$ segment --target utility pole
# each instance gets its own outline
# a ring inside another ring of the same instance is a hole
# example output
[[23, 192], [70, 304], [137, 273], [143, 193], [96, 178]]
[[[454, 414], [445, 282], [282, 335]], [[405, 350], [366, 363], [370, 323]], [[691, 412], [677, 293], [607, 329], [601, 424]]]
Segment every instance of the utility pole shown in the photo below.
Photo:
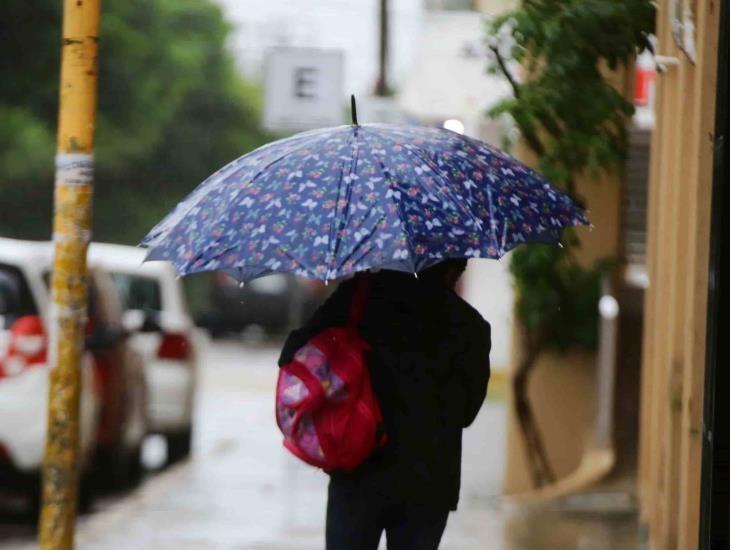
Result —
[[376, 96], [384, 97], [390, 95], [390, 90], [388, 86], [388, 76], [387, 72], [388, 68], [389, 32], [388, 0], [380, 0], [379, 9], [379, 67], [378, 78], [376, 83], [375, 92]]
[[93, 171], [93, 146], [97, 87], [98, 47], [100, 0], [64, 0], [59, 110], [56, 165], [53, 235], [55, 250], [51, 290], [49, 361], [51, 367], [46, 448], [43, 467], [42, 502], [39, 530], [41, 550], [71, 550], [73, 546], [79, 471], [79, 418], [80, 368], [86, 319], [87, 288], [86, 281], [86, 254], [90, 238]]

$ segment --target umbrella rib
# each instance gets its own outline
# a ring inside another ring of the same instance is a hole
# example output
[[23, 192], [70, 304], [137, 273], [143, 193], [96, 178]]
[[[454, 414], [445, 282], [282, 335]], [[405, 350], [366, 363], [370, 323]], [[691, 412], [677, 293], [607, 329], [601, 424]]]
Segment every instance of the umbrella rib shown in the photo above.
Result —
[[[273, 160], [268, 163], [257, 172], [253, 177], [249, 179], [247, 183], [254, 183], [259, 176], [273, 166], [292, 154], [296, 153], [305, 148], [313, 146], [313, 144], [318, 142], [318, 140], [311, 140], [294, 146]], [[325, 137], [330, 138], [331, 134], [324, 134], [319, 137]]]
[[[412, 267], [412, 271], [416, 273], [416, 259], [415, 250], [411, 241], [411, 237], [407, 229], [407, 223], [399, 203], [395, 199], [394, 201], [396, 208], [406, 240], [409, 250], [409, 256], [411, 260]], [[373, 157], [377, 159], [377, 164], [381, 170], [390, 189], [394, 191], [392, 181], [397, 181], [392, 175], [380, 157], [373, 155]]]
[[[342, 161], [337, 186], [337, 192], [333, 209], [332, 221], [330, 224], [330, 228], [329, 232], [327, 257], [325, 258], [326, 268], [325, 280], [329, 280], [332, 266], [335, 263], [338, 246], [337, 238], [338, 228], [342, 226], [341, 220], [339, 223], [337, 214], [338, 212], [340, 197], [344, 175], [344, 163]], [[354, 133], [351, 138], [351, 141], [354, 137]]]
[[[147, 246], [151, 249], [155, 247], [156, 243], [150, 241], [158, 241], [167, 237], [180, 223], [190, 212], [194, 208], [207, 196], [209, 190], [219, 179], [221, 175], [217, 173], [212, 175], [196, 186], [187, 198], [192, 199], [192, 204], [188, 205], [184, 204], [185, 199], [153, 228], [143, 240], [142, 244]], [[164, 226], [168, 219], [169, 219], [177, 214], [178, 218], [171, 226], [165, 229]], [[156, 231], [158, 227], [162, 228], [152, 238], [148, 237]], [[185, 206], [184, 211], [177, 212], [177, 207]], [[197, 192], [199, 196], [195, 196]]]
[[[289, 252], [283, 248], [279, 247], [279, 249], [283, 254], [285, 256], [302, 268], [306, 273], [312, 272], [313, 273], [317, 273], [307, 268], [302, 261], [298, 259]], [[315, 277], [316, 279], [316, 274]]]
[[[205, 189], [201, 189], [201, 196], [196, 199], [180, 216], [176, 223], [165, 231], [165, 236], [169, 235], [175, 229], [183, 222], [188, 213], [205, 199], [213, 188], [211, 184], [219, 182], [224, 178], [228, 178], [239, 171], [248, 167], [239, 167], [231, 173], [225, 175], [219, 174], [214, 180], [212, 176], [203, 181], [198, 187], [200, 188], [205, 185]], [[281, 161], [290, 155], [295, 153], [307, 146], [311, 146], [313, 141], [297, 144], [273, 160], [269, 162], [256, 173], [252, 178], [248, 179], [244, 186], [254, 182], [264, 172], [277, 163]], [[218, 258], [221, 254], [214, 254], [209, 260], [213, 260]], [[233, 248], [239, 248], [242, 242], [238, 242]], [[165, 238], [158, 235], [154, 239]], [[240, 158], [235, 160], [228, 164], [231, 164]], [[224, 253], [230, 251], [228, 248]], [[170, 214], [174, 215], [174, 211]], [[151, 248], [154, 248], [154, 243]], [[203, 193], [204, 190], [208, 192]]]
[[[438, 170], [438, 166], [435, 166], [433, 162], [419, 153], [416, 149], [406, 148], [404, 149], [426, 164], [437, 177], [446, 184], [447, 190], [449, 187], [445, 176]], [[464, 213], [480, 226], [482, 222], [477, 215], [472, 212], [463, 202], [458, 200], [453, 195], [447, 197], [456, 205], [461, 208], [462, 212]], [[441, 195], [440, 189], [436, 191]]]
[[[287, 151], [268, 163], [256, 173], [253, 177], [248, 180], [247, 184], [254, 183], [259, 176], [277, 163], [283, 160], [287, 157], [307, 147], [311, 147], [314, 143], [318, 143], [319, 139], [315, 139], [311, 141], [305, 141], [290, 148]], [[324, 137], [328, 139], [331, 137], [331, 133], [325, 133], [323, 131], [321, 136], [316, 136], [319, 138]], [[239, 248], [243, 244], [240, 240], [235, 246], [235, 248]], [[310, 133], [320, 133], [316, 130]], [[343, 129], [348, 127], [342, 126]], [[212, 258], [215, 259], [216, 255]]]
[[[195, 197], [189, 196], [193, 199], [177, 221], [164, 232], [167, 234], [171, 233], [189, 213], [205, 199], [214, 188], [214, 184], [218, 183], [224, 179], [227, 178], [248, 167], [246, 166], [237, 167], [230, 173], [224, 174], [223, 172], [227, 166], [233, 164], [243, 157], [238, 157], [223, 167], [215, 174], [211, 176], [202, 182], [192, 191], [191, 195], [195, 195], [199, 191], [199, 196]], [[249, 182], [252, 182], [261, 172], [290, 154], [291, 150], [285, 153], [267, 165], [256, 174]], [[156, 235], [156, 240], [161, 235]], [[269, 148], [272, 144], [270, 144], [265, 148]], [[174, 210], [170, 215], [175, 214]]]
[[[183, 201], [183, 204], [187, 198], [194, 198], [193, 204], [188, 205], [186, 210], [182, 217], [185, 216], [204, 199], [207, 197], [211, 190], [215, 188], [214, 186], [222, 180], [229, 177], [248, 166], [237, 166], [230, 172], [226, 173], [225, 171], [229, 166], [233, 165], [250, 153], [248, 153], [230, 161], [213, 174], [204, 180], [198, 185], [193, 190]], [[261, 150], [270, 148], [276, 144], [276, 142], [262, 146]], [[178, 225], [177, 223], [167, 231], [168, 233]], [[200, 195], [196, 197], [193, 197], [196, 193]], [[288, 155], [289, 151], [283, 155]]]
[[[449, 182], [439, 168], [434, 162], [420, 154], [417, 149], [408, 148], [403, 146], [405, 150], [427, 165], [436, 176], [444, 183], [446, 188], [450, 190]], [[477, 228], [481, 228], [483, 221], [473, 212], [467, 207], [451, 193], [447, 194], [443, 193], [438, 188], [435, 192], [439, 195], [444, 196], [454, 203], [465, 214], [475, 222]], [[398, 143], [394, 138], [384, 133], [382, 135], [387, 139], [394, 143]], [[490, 204], [490, 220], [494, 216]]]
[[[352, 180], [345, 183], [347, 187], [344, 194], [347, 203], [343, 208], [343, 219], [339, 220], [339, 225], [337, 213], [342, 192], [342, 186], [344, 179], [344, 164], [343, 162], [338, 183], [337, 195], [334, 207], [334, 211], [333, 220], [330, 227], [330, 250], [328, 251], [327, 266], [328, 273], [325, 278], [329, 279], [331, 266], [329, 264], [337, 264], [337, 259], [342, 241], [341, 232], [347, 225], [350, 214], [350, 201], [352, 194], [353, 185]], [[351, 135], [350, 144], [351, 159], [350, 162], [350, 174], [355, 173], [356, 169], [358, 148], [357, 141], [361, 127], [356, 127]]]
[[[351, 260], [355, 255], [362, 247], [365, 241], [361, 240], [355, 245], [343, 259], [341, 263], [344, 264]], [[368, 251], [364, 251], [366, 252], [360, 254], [356, 260], [351, 263], [356, 264], [366, 256]], [[374, 226], [377, 227], [382, 221], [386, 219], [386, 215], [384, 214], [375, 222]], [[373, 232], [369, 233], [368, 237], [372, 236]]]
[[[442, 182], [446, 183], [446, 188], [450, 190], [449, 186], [449, 182], [440, 169], [432, 160], [419, 153], [418, 149], [407, 147], [402, 147], [409, 153], [428, 166], [431, 170]], [[481, 224], [482, 222], [476, 214], [470, 210], [460, 201], [455, 198], [451, 192], [447, 197], [450, 200], [462, 210], [464, 214], [465, 214], [478, 223]], [[398, 143], [392, 137], [384, 134], [384, 137], [394, 143]], [[435, 191], [441, 195], [445, 194], [439, 189]]]

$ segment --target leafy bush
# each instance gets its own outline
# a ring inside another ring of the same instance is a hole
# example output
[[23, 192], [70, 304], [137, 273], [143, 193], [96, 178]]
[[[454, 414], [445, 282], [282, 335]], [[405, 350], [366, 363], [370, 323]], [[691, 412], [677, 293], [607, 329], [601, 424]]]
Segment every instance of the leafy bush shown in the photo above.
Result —
[[[630, 67], [638, 51], [651, 47], [650, 38], [654, 26], [655, 8], [651, 0], [522, 0], [520, 7], [488, 22], [487, 43], [490, 53], [489, 70], [504, 77], [512, 87], [513, 95], [497, 104], [489, 113], [493, 118], [507, 116], [513, 120], [527, 146], [538, 158], [540, 171], [579, 203], [583, 202], [576, 190], [576, 177], [622, 172], [627, 145], [626, 126], [634, 107], [605, 77], [611, 70]], [[524, 332], [524, 346], [513, 380], [515, 410], [525, 443], [529, 468], [535, 487], [555, 480], [528, 396], [528, 380], [542, 352], [548, 349], [595, 348], [597, 344], [598, 304], [601, 280], [608, 272], [612, 262], [606, 258], [589, 267], [579, 264], [573, 251], [581, 244], [575, 232], [566, 232], [562, 247], [529, 245], [518, 248], [512, 255], [511, 269], [517, 292], [516, 314]]]

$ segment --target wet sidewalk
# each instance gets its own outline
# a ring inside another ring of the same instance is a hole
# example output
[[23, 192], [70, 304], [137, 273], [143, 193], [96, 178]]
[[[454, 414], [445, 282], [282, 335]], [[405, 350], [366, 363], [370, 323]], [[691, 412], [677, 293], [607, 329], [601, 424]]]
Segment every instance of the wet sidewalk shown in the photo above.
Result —
[[[225, 550], [323, 550], [327, 479], [324, 474], [297, 461], [283, 450], [273, 415], [276, 348], [252, 348], [230, 343], [215, 343], [209, 348], [205, 371], [201, 373], [201, 388], [197, 410], [196, 437], [193, 460], [149, 477], [140, 488], [121, 499], [100, 503], [99, 510], [81, 519], [77, 535], [77, 548], [107, 550]], [[540, 510], [527, 513], [509, 509], [501, 498], [505, 412], [503, 402], [487, 402], [474, 425], [465, 432], [463, 478], [460, 509], [450, 517], [441, 548], [446, 550], [559, 549], [611, 549], [636, 548], [635, 523], [631, 515], [610, 517], [586, 514], [565, 514]], [[30, 541], [19, 543], [1, 548], [34, 548]]]
[[[79, 548], [128, 549], [133, 548], [176, 549], [323, 549], [323, 541], [327, 477], [317, 470], [302, 464], [283, 450], [273, 415], [276, 348], [245, 349], [235, 344], [214, 344], [201, 380], [202, 388], [198, 404], [194, 460], [157, 475], [124, 500], [89, 518], [80, 528], [78, 539]], [[501, 404], [487, 404], [466, 438], [463, 501], [464, 513], [458, 513], [451, 518], [442, 547], [453, 549], [484, 548], [501, 522], [498, 508], [503, 456], [504, 412]]]

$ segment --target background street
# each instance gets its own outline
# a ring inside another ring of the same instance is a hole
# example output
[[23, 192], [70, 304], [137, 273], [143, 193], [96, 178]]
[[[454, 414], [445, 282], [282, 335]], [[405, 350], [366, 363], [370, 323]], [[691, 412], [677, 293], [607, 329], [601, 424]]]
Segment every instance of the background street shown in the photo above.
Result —
[[[273, 391], [275, 380], [276, 345], [225, 341], [208, 344], [200, 381], [194, 454], [191, 460], [147, 477], [141, 486], [127, 494], [101, 498], [92, 513], [81, 517], [77, 538], [77, 548], [110, 550], [151, 549], [231, 549], [322, 550], [323, 542], [327, 476], [293, 459], [283, 450], [273, 416]], [[500, 497], [503, 470], [505, 415], [504, 401], [496, 398], [486, 402], [475, 424], [465, 432], [461, 509], [450, 518], [441, 548], [459, 550], [530, 548], [565, 548], [598, 549], [635, 548], [635, 523], [631, 516], [594, 516], [590, 514], [562, 514], [546, 511], [513, 513]], [[35, 549], [32, 530], [4, 517], [0, 526], [0, 549]], [[153, 438], [146, 447], [147, 460], [153, 462], [160, 451]]]

